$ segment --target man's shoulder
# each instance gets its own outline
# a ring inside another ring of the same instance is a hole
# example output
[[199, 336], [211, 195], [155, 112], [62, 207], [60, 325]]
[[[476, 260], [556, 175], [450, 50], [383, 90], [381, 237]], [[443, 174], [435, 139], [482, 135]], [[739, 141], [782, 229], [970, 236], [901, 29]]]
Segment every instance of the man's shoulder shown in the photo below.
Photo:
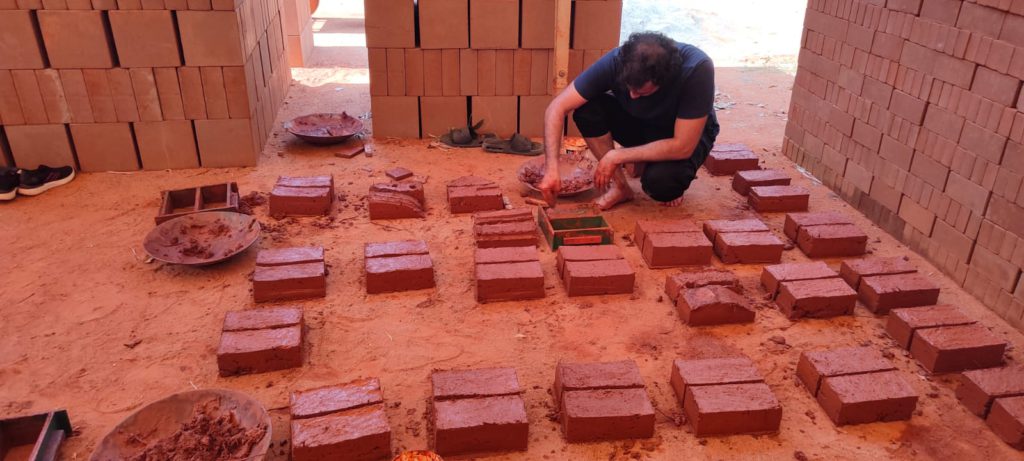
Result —
[[677, 41], [677, 47], [683, 60], [683, 67], [695, 67], [706, 61], [711, 61], [711, 58], [701, 49], [694, 45]]

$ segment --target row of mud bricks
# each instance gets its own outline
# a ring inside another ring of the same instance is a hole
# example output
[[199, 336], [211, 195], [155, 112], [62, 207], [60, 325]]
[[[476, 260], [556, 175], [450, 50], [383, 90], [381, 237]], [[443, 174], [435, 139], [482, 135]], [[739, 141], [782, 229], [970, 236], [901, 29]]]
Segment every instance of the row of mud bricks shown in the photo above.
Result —
[[950, 277], [1017, 328], [1024, 329], [1024, 243], [1024, 223], [1019, 219], [1024, 211], [1024, 97], [1021, 92], [1024, 67], [1024, 4], [1016, 1], [915, 0], [879, 2], [811, 1], [806, 11], [796, 82], [793, 88], [783, 152], [891, 234], [925, 256]]
[[[365, 17], [370, 74], [370, 87], [374, 134], [380, 137], [418, 138], [443, 135], [452, 127], [465, 126], [470, 113], [475, 120], [485, 120], [483, 131], [507, 138], [516, 132], [532, 137], [543, 137], [543, 112], [554, 95], [555, 0], [365, 0]], [[623, 1], [619, 0], [574, 0], [572, 4], [569, 71], [570, 81], [611, 49], [618, 46]], [[569, 134], [579, 136], [570, 118]]]
[[0, 165], [34, 168], [40, 164], [76, 166], [83, 171], [122, 171], [255, 165], [290, 83], [280, 2], [276, 0], [133, 0], [0, 0], [0, 90]]

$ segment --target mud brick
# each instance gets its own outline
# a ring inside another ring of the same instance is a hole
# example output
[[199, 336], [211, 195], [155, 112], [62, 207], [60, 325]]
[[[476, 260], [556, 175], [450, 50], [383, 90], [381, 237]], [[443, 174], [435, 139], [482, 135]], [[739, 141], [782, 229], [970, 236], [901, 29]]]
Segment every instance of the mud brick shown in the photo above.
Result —
[[504, 367], [502, 368], [488, 368], [457, 370], [435, 371], [431, 373], [432, 397], [434, 401], [513, 395], [521, 394], [522, 390], [515, 368]]
[[54, 125], [10, 125], [3, 128], [10, 146], [11, 154], [18, 168], [34, 169], [43, 164], [52, 166], [61, 165], [75, 165], [75, 161], [65, 125], [56, 124]]
[[543, 138], [544, 134], [544, 115], [547, 108], [553, 100], [553, 96], [521, 96], [519, 99], [519, 133], [527, 137], [536, 138]]
[[643, 253], [647, 240], [647, 234], [658, 233], [677, 233], [700, 232], [701, 228], [697, 226], [694, 222], [684, 219], [676, 219], [672, 220], [637, 220], [633, 234], [633, 240]]
[[194, 168], [199, 168], [199, 161], [192, 122], [185, 120], [176, 120], [159, 122], [140, 122], [133, 125], [143, 169], [152, 170]]
[[42, 100], [44, 109], [50, 123], [67, 123], [71, 122], [71, 114], [61, 80], [59, 71], [52, 69], [35, 70], [37, 82]]
[[227, 103], [227, 97], [225, 89], [222, 69], [219, 67], [202, 67], [200, 71], [206, 105], [207, 117], [211, 119], [229, 119], [229, 111]]
[[186, 66], [245, 66], [244, 55], [242, 49], [238, 21], [234, 12], [222, 11], [178, 11], [177, 18], [184, 60]]
[[528, 419], [524, 402], [520, 394], [499, 396], [438, 401], [433, 402], [433, 448], [439, 454], [445, 456], [460, 454], [483, 452], [526, 451], [528, 443]]
[[529, 50], [523, 49], [514, 50], [513, 85], [513, 94], [518, 95], [529, 95], [530, 93], [533, 53]]
[[758, 157], [751, 151], [722, 151], [712, 150], [706, 158], [704, 165], [710, 175], [716, 176], [727, 175], [732, 175], [739, 171], [760, 169], [758, 162]]
[[281, 266], [293, 264], [301, 264], [319, 262], [324, 262], [325, 259], [323, 247], [295, 247], [291, 248], [263, 249], [257, 254], [256, 263], [257, 266]]
[[474, 225], [474, 233], [478, 241], [489, 237], [502, 236], [510, 236], [531, 235], [535, 234], [536, 227], [532, 221], [517, 221], [513, 222], [486, 224], [480, 224]]
[[500, 137], [507, 139], [517, 132], [518, 114], [518, 99], [514, 96], [478, 96], [471, 98], [472, 105], [471, 112], [476, 121], [485, 120], [482, 131], [495, 134]]
[[396, 181], [402, 180], [411, 177], [413, 174], [413, 172], [405, 168], [401, 167], [398, 167], [387, 170], [385, 173], [388, 177]]
[[420, 46], [424, 49], [463, 49], [469, 47], [469, 0], [424, 0], [419, 3]]
[[397, 241], [378, 243], [366, 243], [364, 247], [364, 257], [368, 259], [372, 258], [398, 256], [413, 255], [427, 255], [429, 252], [426, 242], [421, 240], [406, 240], [402, 241]]
[[373, 116], [372, 125], [373, 134], [379, 137], [393, 137], [411, 139], [420, 137], [419, 98], [412, 96], [397, 97], [383, 96], [376, 96], [371, 98], [371, 104]]
[[705, 234], [711, 241], [715, 241], [717, 234], [723, 232], [731, 233], [754, 232], [766, 232], [770, 230], [763, 222], [757, 219], [742, 219], [740, 220], [711, 220], [703, 222], [703, 230]]
[[755, 313], [750, 307], [747, 299], [728, 288], [718, 285], [708, 285], [708, 286], [683, 290], [677, 300], [676, 304], [677, 310], [683, 322], [691, 326], [701, 326], [742, 323], [752, 323], [755, 319]]
[[522, 0], [521, 27], [521, 47], [528, 49], [554, 49], [554, 34], [552, 33], [555, 28], [555, 0]]
[[119, 65], [123, 67], [178, 67], [182, 65], [174, 19], [170, 11], [110, 11], [108, 14], [113, 37], [116, 47]]
[[25, 114], [23, 113], [15, 82], [11, 72], [12, 71], [0, 69], [0, 121], [7, 125], [20, 125], [25, 123]]
[[763, 382], [763, 378], [751, 360], [746, 357], [731, 357], [727, 358], [719, 358], [686, 360], [678, 359], [674, 360], [670, 379], [670, 383], [680, 404], [683, 405], [689, 388], [696, 386], [711, 386], [729, 384], [739, 384]]
[[797, 376], [812, 395], [818, 396], [824, 378], [895, 370], [894, 366], [877, 351], [867, 347], [851, 347], [817, 351], [806, 351], [801, 354], [796, 369]]
[[482, 303], [487, 302], [544, 298], [545, 294], [544, 289], [544, 274], [539, 260], [528, 262], [515, 262], [491, 264], [476, 264], [477, 300]]
[[628, 294], [634, 292], [635, 274], [633, 269], [625, 259], [616, 259], [614, 260], [592, 261], [565, 261], [564, 266], [564, 281], [569, 296], [580, 296], [610, 294]]
[[447, 190], [448, 200], [452, 214], [479, 212], [480, 211], [499, 210], [504, 208], [504, 203], [502, 199], [501, 189], [496, 185], [492, 183], [490, 185], [470, 186], [449, 186]]
[[114, 66], [113, 47], [109, 40], [104, 20], [104, 14], [100, 11], [59, 11], [48, 10], [36, 12], [50, 67], [55, 69], [76, 68], [110, 68]]
[[808, 212], [804, 213], [790, 213], [786, 215], [784, 226], [784, 235], [794, 241], [798, 239], [799, 230], [803, 227], [811, 226], [847, 224], [853, 224], [851, 220], [846, 216], [840, 213], [834, 212]]
[[325, 215], [329, 214], [331, 206], [331, 199], [330, 188], [324, 187], [290, 187], [278, 185], [273, 188], [270, 198], [270, 214], [277, 216], [306, 216]]
[[1024, 397], [1010, 397], [1008, 398], [1001, 398], [996, 400], [986, 421], [993, 432], [1005, 442], [1017, 450], [1024, 450]]
[[569, 261], [597, 261], [623, 259], [622, 252], [620, 248], [614, 245], [598, 245], [566, 246], [564, 245], [559, 247], [556, 253], [556, 266], [558, 275], [563, 278], [565, 277], [565, 264]]
[[293, 420], [318, 417], [347, 410], [384, 403], [379, 378], [368, 378], [337, 385], [333, 385], [293, 392], [290, 399], [290, 412]]
[[470, 35], [470, 47], [476, 49], [515, 49], [519, 47], [519, 0], [470, 0], [470, 15], [469, 19]]
[[839, 225], [805, 226], [800, 228], [796, 242], [798, 247], [810, 258], [821, 258], [854, 256], [862, 255], [866, 252], [867, 235], [856, 226], [849, 224]]
[[985, 417], [990, 414], [990, 410], [995, 400], [1000, 398], [1020, 396], [1024, 396], [1024, 365], [1017, 364], [1004, 367], [973, 370], [963, 372], [960, 384], [956, 391], [956, 396], [969, 411], [981, 417]]
[[538, 241], [535, 229], [531, 229], [530, 232], [478, 235], [476, 237], [476, 244], [478, 248], [498, 248], [509, 247], [536, 246]]
[[298, 325], [281, 328], [223, 332], [217, 354], [217, 361], [221, 376], [268, 372], [302, 366], [302, 327]]
[[858, 293], [863, 304], [872, 312], [876, 314], [884, 314], [895, 308], [901, 308], [933, 305], [937, 303], [939, 292], [939, 287], [923, 275], [915, 273], [909, 274], [881, 275], [863, 277], [859, 286]]
[[672, 274], [666, 276], [665, 293], [673, 302], [677, 301], [680, 293], [684, 288], [694, 288], [712, 285], [719, 285], [727, 287], [738, 293], [742, 291], [737, 277], [731, 271], [711, 269], [697, 272], [683, 272]]
[[367, 292], [371, 294], [405, 291], [433, 288], [435, 285], [433, 264], [430, 255], [406, 255], [404, 256], [380, 257], [367, 259], [365, 265]]
[[791, 178], [780, 170], [772, 170], [750, 170], [738, 171], [734, 174], [732, 182], [732, 188], [741, 195], [747, 196], [751, 187], [770, 186], [783, 186], [791, 184]]
[[[180, 87], [176, 68], [154, 68], [153, 73], [159, 97], [159, 105], [164, 120], [181, 120], [185, 119]], [[248, 96], [246, 92], [244, 71], [240, 68], [225, 68], [225, 76], [236, 75], [238, 83], [240, 95], [233, 95], [233, 98], [241, 99], [243, 103], [234, 103], [231, 108], [237, 108], [237, 113], [233, 113], [234, 118], [244, 118], [249, 115], [248, 104]], [[229, 69], [238, 69], [238, 72], [229, 72]]]
[[[533, 211], [528, 208], [515, 208], [513, 209], [478, 212], [473, 215], [474, 225], [494, 224], [503, 223], [527, 221], [533, 221], [535, 218]], [[489, 181], [478, 177], [477, 180], [484, 181]]]
[[836, 425], [861, 424], [882, 421], [890, 421], [909, 420], [916, 408], [918, 398], [913, 389], [900, 375], [897, 371], [876, 372], [876, 373], [836, 376], [824, 378], [817, 398], [824, 411]]
[[644, 388], [644, 383], [636, 363], [630, 359], [621, 361], [603, 362], [559, 362], [556, 367], [555, 379], [553, 388], [556, 405], [560, 405], [563, 394], [570, 391], [610, 389]]
[[416, 48], [414, 9], [416, 3], [411, 0], [373, 0], [364, 2], [365, 30], [367, 47], [374, 48]]
[[724, 264], [742, 263], [746, 264], [755, 263], [780, 263], [784, 245], [782, 241], [770, 232], [749, 232], [735, 233], [721, 232], [716, 235], [714, 250]]
[[295, 461], [311, 461], [329, 459], [345, 459], [364, 460], [383, 459], [391, 456], [391, 430], [382, 404], [377, 404], [312, 418], [295, 419], [291, 420], [291, 459]]
[[623, 3], [621, 0], [579, 0], [575, 2], [574, 14], [573, 48], [587, 50], [607, 50], [619, 46], [619, 33], [620, 29]]
[[81, 171], [91, 172], [102, 171], [131, 171], [139, 169], [135, 144], [129, 123], [120, 123], [102, 124], [92, 123], [90, 124], [71, 124], [70, 129]]
[[844, 315], [852, 315], [856, 304], [857, 294], [837, 277], [829, 279], [805, 280], [786, 282], [782, 283], [776, 300], [781, 312], [791, 319], [806, 317], [811, 318], [826, 318]]
[[697, 437], [730, 435], [737, 434], [765, 434], [778, 432], [782, 415], [782, 408], [771, 389], [763, 382], [740, 384], [727, 384], [708, 386], [691, 386], [686, 394], [683, 406], [684, 412]]
[[903, 349], [910, 349], [915, 331], [920, 329], [975, 324], [974, 320], [968, 317], [956, 307], [947, 305], [938, 305], [934, 306], [897, 309], [892, 309], [887, 318], [886, 331]]
[[788, 263], [764, 267], [760, 279], [762, 285], [766, 288], [773, 300], [778, 294], [782, 282], [805, 280], [825, 279], [838, 277], [838, 274], [830, 268], [823, 262], [811, 262], [809, 263]]
[[421, 202], [412, 196], [404, 194], [392, 192], [381, 192], [371, 191], [367, 197], [369, 216], [371, 220], [404, 219], [424, 218], [426, 213]]
[[253, 289], [255, 302], [261, 302], [283, 300], [292, 300], [322, 297], [326, 297], [326, 274], [324, 262], [297, 264], [279, 266], [257, 266], [253, 276]]
[[24, 122], [31, 124], [45, 124], [49, 122], [36, 71], [28, 70], [14, 70], [9, 72], [12, 78], [12, 83], [15, 89], [17, 98], [20, 102], [20, 106], [19, 111], [23, 114]]
[[34, 23], [31, 12], [26, 10], [5, 10], [0, 12], [0, 60], [3, 64], [3, 69], [41, 69], [45, 67], [42, 44], [38, 37], [37, 27]]
[[524, 246], [522, 247], [484, 248], [479, 248], [475, 250], [475, 264], [493, 264], [498, 263], [521, 262], [539, 261], [539, 254], [535, 246]]
[[254, 166], [260, 151], [255, 148], [252, 139], [252, 127], [250, 119], [234, 119], [230, 120], [195, 120], [194, 123], [202, 167], [210, 168], [248, 166]]
[[1008, 344], [996, 336], [983, 326], [977, 324], [920, 329], [915, 331], [910, 347], [911, 355], [926, 369], [932, 373], [946, 373], [983, 368], [995, 367], [1003, 364], [1003, 355]]
[[874, 257], [843, 261], [840, 267], [840, 276], [855, 290], [859, 289], [861, 281], [863, 277], [882, 275], [908, 274], [917, 272], [917, 269], [904, 257]]
[[800, 186], [784, 185], [786, 186], [760, 186], [752, 187], [748, 196], [748, 202], [752, 208], [759, 212], [785, 212], [806, 211], [809, 204], [809, 190]]
[[571, 443], [642, 438], [651, 438], [654, 433], [654, 410], [646, 390], [642, 388], [623, 389], [576, 390], [564, 392], [561, 403], [561, 415], [563, 432], [567, 441]]
[[654, 268], [662, 268], [692, 265], [709, 265], [712, 257], [712, 244], [703, 233], [697, 231], [684, 233], [653, 233], [645, 235], [645, 242], [642, 254], [649, 267]]
[[289, 327], [297, 325], [302, 326], [303, 322], [303, 312], [301, 308], [287, 307], [278, 307], [276, 308], [269, 308], [251, 309], [227, 312], [224, 319], [222, 331], [240, 331], [269, 329]]

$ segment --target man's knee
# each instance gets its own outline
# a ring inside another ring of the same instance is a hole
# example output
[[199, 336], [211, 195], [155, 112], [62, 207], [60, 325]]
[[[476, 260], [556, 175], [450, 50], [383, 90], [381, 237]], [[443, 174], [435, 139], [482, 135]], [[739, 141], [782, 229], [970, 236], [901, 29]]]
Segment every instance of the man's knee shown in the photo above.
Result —
[[693, 169], [688, 165], [675, 162], [658, 162], [647, 165], [641, 178], [641, 184], [644, 191], [651, 199], [661, 202], [668, 202], [682, 197], [695, 177]]

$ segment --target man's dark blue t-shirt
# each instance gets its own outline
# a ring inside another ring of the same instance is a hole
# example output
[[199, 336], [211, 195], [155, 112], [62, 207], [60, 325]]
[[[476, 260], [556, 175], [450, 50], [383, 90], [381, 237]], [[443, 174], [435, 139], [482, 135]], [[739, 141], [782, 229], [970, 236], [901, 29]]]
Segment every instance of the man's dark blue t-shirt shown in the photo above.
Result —
[[634, 99], [629, 96], [629, 89], [617, 79], [623, 68], [620, 56], [620, 48], [613, 49], [576, 78], [573, 84], [584, 99], [591, 100], [610, 91], [627, 113], [656, 127], [663, 128], [672, 134], [676, 119], [696, 119], [708, 116], [702, 137], [711, 145], [719, 133], [719, 126], [714, 109], [714, 97], [715, 91], [713, 62], [704, 52], [692, 45], [676, 42], [683, 63], [675, 74], [668, 78], [654, 94]]

